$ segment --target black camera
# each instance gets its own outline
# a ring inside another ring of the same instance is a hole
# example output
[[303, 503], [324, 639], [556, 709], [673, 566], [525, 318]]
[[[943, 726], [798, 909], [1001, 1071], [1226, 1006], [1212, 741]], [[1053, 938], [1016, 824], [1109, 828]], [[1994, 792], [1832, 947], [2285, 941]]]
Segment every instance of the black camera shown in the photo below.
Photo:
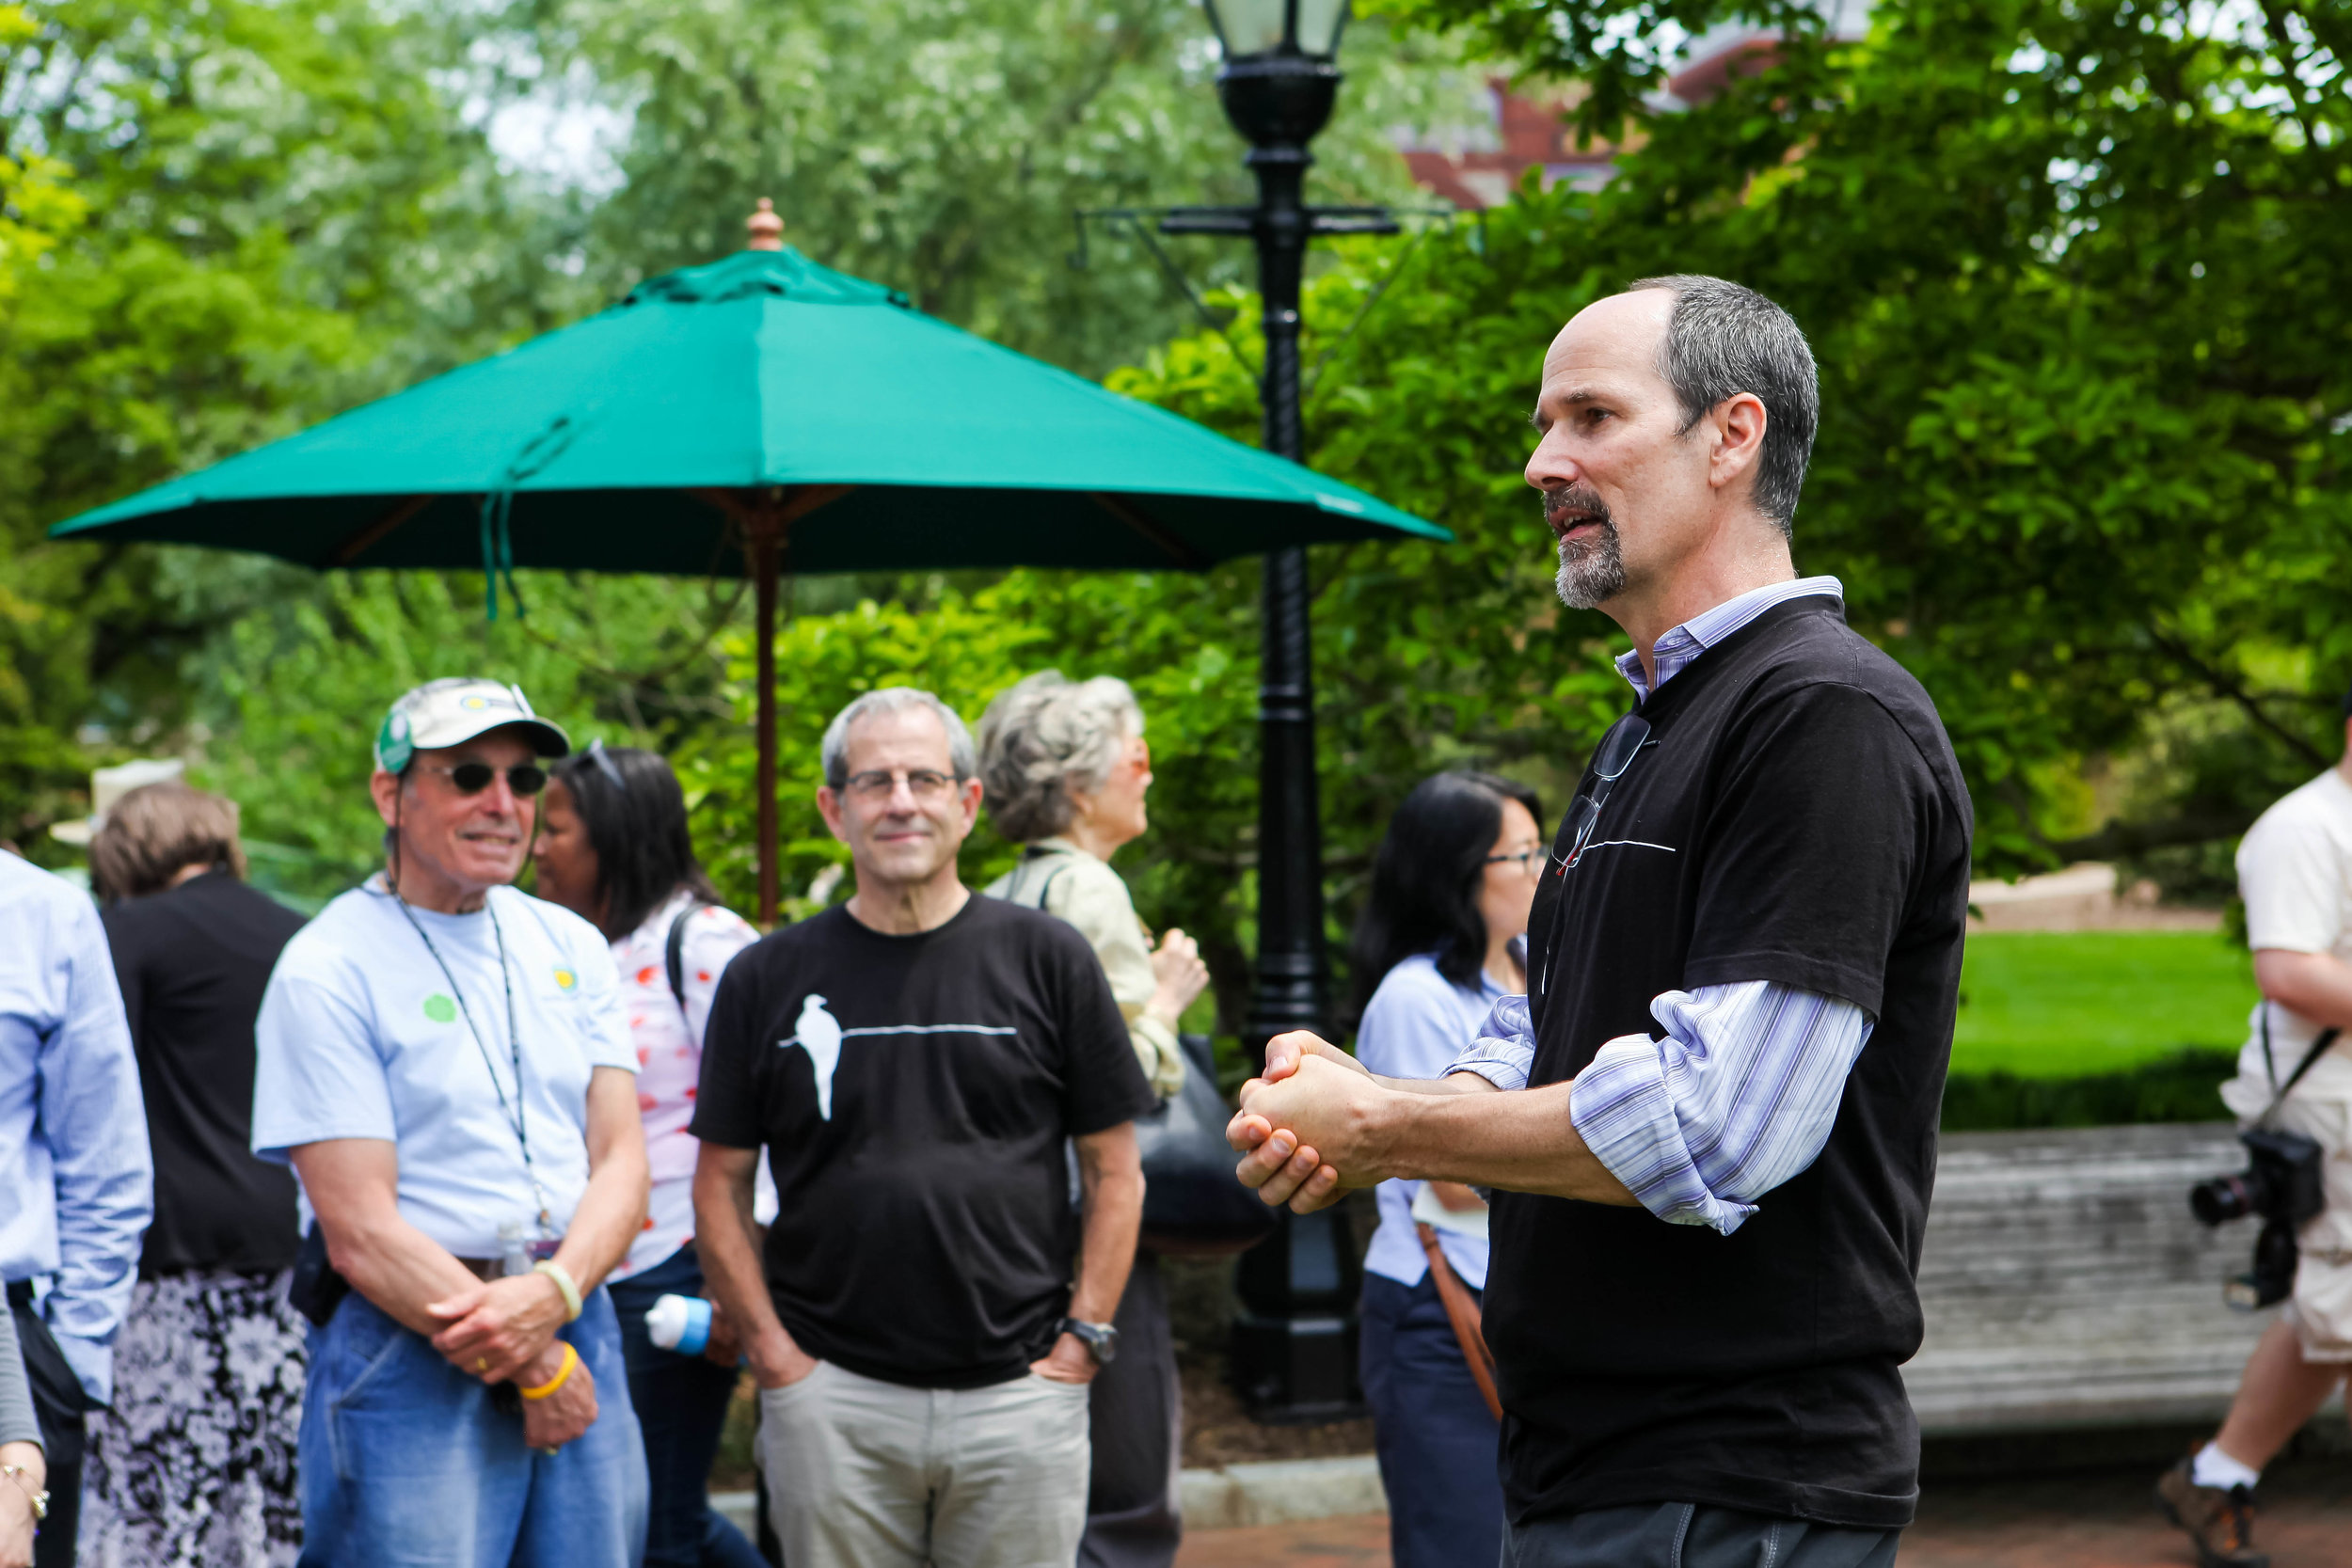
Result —
[[2322, 1145], [2303, 1134], [2257, 1127], [2239, 1133], [2250, 1158], [2246, 1172], [2209, 1179], [2190, 1189], [2190, 1207], [2198, 1221], [2212, 1227], [2252, 1214], [2263, 1218], [2250, 1272], [2225, 1284], [2224, 1300], [2233, 1308], [2249, 1311], [2268, 1307], [2290, 1295], [2299, 1256], [2296, 1231], [2325, 1209]]

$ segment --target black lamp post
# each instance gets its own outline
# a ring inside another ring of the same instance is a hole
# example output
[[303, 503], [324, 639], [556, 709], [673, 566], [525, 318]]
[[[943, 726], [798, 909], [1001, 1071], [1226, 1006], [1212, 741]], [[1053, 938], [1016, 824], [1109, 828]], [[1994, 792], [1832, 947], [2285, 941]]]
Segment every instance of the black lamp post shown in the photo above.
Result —
[[[1294, 461], [1302, 460], [1298, 342], [1300, 293], [1306, 246], [1313, 234], [1394, 232], [1398, 226], [1384, 208], [1310, 208], [1302, 198], [1309, 142], [1327, 122], [1342, 76], [1334, 61], [1347, 12], [1345, 0], [1203, 0], [1224, 52], [1216, 87], [1230, 121], [1252, 146], [1247, 159], [1260, 188], [1256, 206], [1175, 209], [1162, 217], [1162, 233], [1246, 235], [1258, 245], [1264, 347], [1262, 396], [1264, 450]], [[1292, 546], [1265, 557], [1260, 716], [1263, 750], [1258, 848], [1260, 943], [1247, 1030], [1254, 1050], [1281, 1031], [1329, 1028], [1305, 551]], [[1308, 1217], [1287, 1216], [1282, 1232], [1241, 1258], [1232, 1360], [1235, 1385], [1261, 1420], [1323, 1420], [1359, 1410], [1355, 1371], [1359, 1263], [1342, 1213], [1329, 1210]]]

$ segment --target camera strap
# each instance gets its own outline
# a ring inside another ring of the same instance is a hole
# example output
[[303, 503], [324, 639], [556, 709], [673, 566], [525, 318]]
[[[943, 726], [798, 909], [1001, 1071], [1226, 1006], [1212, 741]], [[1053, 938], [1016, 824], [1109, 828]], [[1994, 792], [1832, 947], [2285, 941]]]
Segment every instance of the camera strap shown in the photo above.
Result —
[[2272, 1049], [2269, 1016], [2272, 1003], [2265, 997], [2261, 1004], [2261, 1034], [2266, 1074], [2274, 1087], [2274, 1098], [2254, 1123], [2258, 1126], [2267, 1122], [2271, 1115], [2337, 1039], [2342, 1032], [2339, 1028], [2332, 1027], [2323, 1030], [2315, 1038], [2282, 1085], [2278, 1083]]

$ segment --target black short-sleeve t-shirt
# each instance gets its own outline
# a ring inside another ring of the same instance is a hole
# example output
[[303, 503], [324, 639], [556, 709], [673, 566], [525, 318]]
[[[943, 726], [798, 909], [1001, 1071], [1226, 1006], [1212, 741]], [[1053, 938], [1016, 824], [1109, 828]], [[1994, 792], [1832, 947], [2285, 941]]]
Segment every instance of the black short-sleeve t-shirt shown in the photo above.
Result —
[[134, 1041], [154, 1161], [154, 1218], [144, 1239], [140, 1267], [145, 1279], [199, 1269], [267, 1273], [291, 1266], [298, 1248], [295, 1187], [291, 1171], [254, 1157], [248, 1146], [256, 1069], [255, 1021], [273, 965], [304, 919], [225, 871], [210, 871], [160, 894], [112, 904], [102, 912]]
[[1069, 1296], [1079, 1233], [1063, 1142], [1132, 1120], [1154, 1103], [1097, 958], [1075, 930], [1051, 916], [977, 895], [942, 927], [911, 936], [874, 932], [840, 907], [769, 936], [733, 959], [713, 1000], [691, 1132], [705, 1142], [766, 1150], [781, 1204], [766, 1243], [766, 1275], [780, 1319], [805, 1351], [865, 1376], [924, 1388], [977, 1387], [1014, 1378], [1049, 1347]]
[[1530, 918], [1531, 1018], [1535, 1036], [1534, 1085], [1571, 1081], [1612, 1037], [1657, 1032], [1650, 1004], [1664, 991], [1762, 980], [1847, 1000], [1872, 1015], [1873, 1030], [1849, 1075], [1829, 1140], [1811, 1167], [1770, 1193], [1733, 1235], [1661, 1222], [1644, 1210], [1499, 1192], [1484, 1323], [1502, 1373], [1506, 1504], [1518, 1520], [1645, 1501], [1696, 1502], [1866, 1528], [1901, 1528], [1915, 1501], [1918, 1440], [1898, 1368], [1918, 1348], [1923, 1325], [1915, 1285], [1962, 956], [1973, 814], [1952, 751], [1927, 693], [1898, 664], [1843, 626], [1835, 600], [1812, 597], [1782, 604], [1698, 657], [1640, 706], [1652, 737], [1610, 793], [1588, 846], [1571, 865], [1556, 843]]

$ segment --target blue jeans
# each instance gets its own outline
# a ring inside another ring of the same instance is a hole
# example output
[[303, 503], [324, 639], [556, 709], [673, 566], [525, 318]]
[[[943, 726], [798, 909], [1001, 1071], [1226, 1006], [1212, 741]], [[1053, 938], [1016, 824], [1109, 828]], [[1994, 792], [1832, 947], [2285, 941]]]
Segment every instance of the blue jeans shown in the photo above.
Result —
[[706, 1284], [691, 1243], [661, 1263], [607, 1288], [619, 1316], [631, 1401], [639, 1418], [652, 1488], [644, 1560], [647, 1568], [766, 1568], [765, 1561], [736, 1528], [708, 1505], [707, 1481], [731, 1397], [739, 1378], [736, 1370], [653, 1346], [645, 1329], [644, 1313], [662, 1293], [703, 1296]]
[[1390, 1504], [1392, 1561], [1396, 1568], [1450, 1568], [1494, 1563], [1501, 1559], [1505, 1523], [1499, 1466], [1499, 1428], [1473, 1379], [1432, 1278], [1409, 1288], [1386, 1276], [1366, 1273], [1360, 1334], [1360, 1382], [1373, 1413], [1378, 1464]]
[[630, 1405], [616, 1317], [605, 1291], [589, 1296], [582, 1318], [563, 1332], [596, 1380], [599, 1416], [584, 1434], [551, 1457], [526, 1447], [520, 1417], [495, 1410], [487, 1387], [449, 1365], [425, 1338], [399, 1324], [356, 1292], [346, 1297], [325, 1329], [312, 1330], [299, 1446], [306, 1568], [636, 1568], [645, 1528], [647, 1479], [637, 1421]]

